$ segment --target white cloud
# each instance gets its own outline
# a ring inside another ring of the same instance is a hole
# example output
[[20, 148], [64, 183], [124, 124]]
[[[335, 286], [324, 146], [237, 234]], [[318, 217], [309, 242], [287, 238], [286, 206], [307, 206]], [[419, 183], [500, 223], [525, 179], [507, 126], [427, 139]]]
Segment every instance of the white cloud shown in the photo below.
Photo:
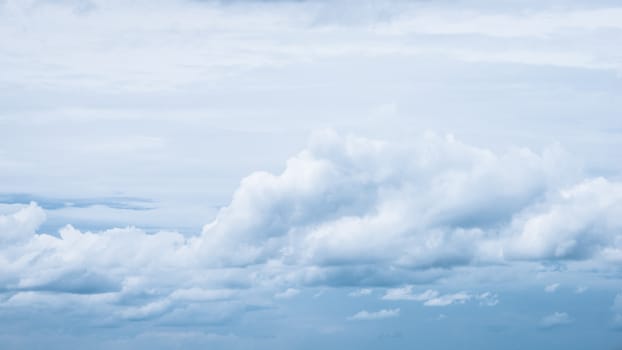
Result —
[[490, 292], [485, 292], [475, 296], [475, 299], [479, 300], [480, 305], [485, 306], [496, 306], [499, 302], [498, 295], [495, 294]]
[[417, 294], [413, 294], [413, 286], [404, 286], [406, 287], [388, 289], [382, 299], [387, 300], [400, 300], [417, 301], [422, 302], [424, 306], [446, 306], [454, 304], [463, 304], [471, 300], [479, 300], [481, 306], [494, 306], [499, 303], [497, 295], [489, 292], [485, 292], [480, 294], [474, 294], [465, 292], [461, 292], [446, 294], [442, 294], [435, 290], [427, 290]]
[[463, 292], [457, 292], [459, 293], [441, 295], [427, 300], [424, 303], [425, 306], [446, 306], [454, 304], [463, 304], [471, 299], [473, 295]]
[[168, 300], [158, 300], [142, 306], [130, 307], [122, 310], [120, 313], [123, 318], [134, 320], [138, 320], [145, 319], [161, 315], [170, 309], [171, 305]]
[[417, 294], [412, 294], [413, 286], [408, 286], [398, 288], [388, 289], [382, 299], [387, 300], [398, 300], [421, 301], [425, 301], [437, 297], [439, 294], [439, 292], [434, 290], [427, 290], [421, 293]]
[[620, 249], [616, 231], [622, 228], [622, 184], [609, 181], [603, 178], [597, 178], [583, 181], [575, 185], [560, 190], [546, 202], [534, 206], [530, 209], [516, 215], [511, 228], [517, 233], [509, 239], [506, 254], [510, 257], [532, 259], [582, 259], [599, 255], [606, 258], [605, 253]]
[[[101, 207], [53, 209], [43, 200], [0, 217], [0, 312], [9, 322], [16, 307], [26, 314], [47, 308], [66, 316], [66, 309], [91, 316], [83, 319], [114, 323], [116, 318], [169, 325], [192, 323], [203, 326], [224, 320], [236, 313], [266, 307], [305, 288], [358, 290], [353, 295], [369, 295], [371, 290], [390, 288], [382, 299], [413, 301], [432, 307], [468, 303], [495, 306], [499, 297], [476, 288], [497, 289], [493, 282], [527, 283], [515, 276], [542, 262], [567, 266], [566, 270], [536, 281], [536, 285], [554, 278], [572, 286], [619, 274], [622, 261], [622, 185], [620, 181], [618, 78], [620, 59], [621, 8], [578, 1], [541, 2], [447, 1], [330, 2], [234, 1], [0, 0], [0, 91], [8, 91], [0, 96], [0, 192], [69, 198], [119, 193], [153, 199], [154, 210], [133, 211]], [[282, 167], [281, 161], [299, 146], [304, 132], [327, 125], [386, 138], [376, 140], [327, 132], [316, 134], [310, 144]], [[458, 131], [469, 144], [448, 136], [414, 134], [429, 127]], [[539, 150], [553, 136], [569, 143], [570, 155], [555, 147]], [[577, 271], [596, 271], [583, 280], [561, 275]], [[586, 175], [573, 162], [587, 154]], [[341, 291], [327, 292], [320, 302], [347, 294]], [[527, 142], [533, 149], [504, 147]], [[269, 169], [251, 174], [238, 185], [238, 180], [255, 169]], [[347, 302], [371, 302], [369, 297]], [[310, 302], [297, 297], [292, 303]]]
[[[309, 148], [289, 160], [283, 174], [255, 173], [244, 179], [236, 192], [230, 205], [222, 209], [216, 219], [204, 227], [201, 245], [207, 259], [215, 259], [227, 264], [245, 264], [261, 262], [276, 256], [291, 262], [313, 265], [393, 262], [399, 266], [408, 267], [449, 266], [467, 264], [472, 260], [497, 261], [504, 259], [504, 243], [493, 239], [498, 233], [490, 230], [493, 226], [510, 219], [537, 199], [548, 188], [564, 179], [566, 172], [559, 154], [547, 151], [541, 156], [526, 150], [513, 150], [501, 155], [460, 143], [450, 136], [443, 138], [431, 134], [410, 146], [394, 145], [384, 142], [353, 137], [341, 137], [332, 132], [315, 134]], [[233, 255], [224, 253], [230, 249], [237, 252]]]
[[570, 30], [577, 30], [581, 29], [590, 30], [609, 28], [617, 28], [622, 29], [622, 9], [616, 8], [609, 8], [605, 9], [597, 9], [549, 12], [536, 12], [519, 16], [514, 15], [493, 13], [487, 14], [466, 11], [459, 13], [443, 14], [428, 12], [421, 12], [417, 15], [392, 22], [378, 28], [379, 31], [386, 31], [396, 34], [416, 33], [439, 34], [476, 34], [509, 38], [521, 37], [544, 38]]
[[[440, 6], [421, 8], [392, 2], [394, 16], [371, 14], [365, 25], [353, 25], [345, 18], [337, 23], [323, 23], [324, 13], [334, 13], [335, 4], [317, 5], [301, 3], [296, 6], [283, 6], [277, 2], [268, 2], [261, 7], [246, 6], [244, 11], [236, 11], [215, 2], [204, 2], [200, 5], [172, 6], [171, 2], [150, 4], [149, 11], [144, 11], [144, 6], [128, 6], [113, 2], [96, 1], [88, 13], [89, 25], [84, 27], [84, 15], [72, 6], [26, 5], [11, 0], [10, 4], [1, 4], [3, 18], [0, 37], [11, 54], [0, 62], [12, 68], [4, 77], [4, 81], [31, 85], [44, 82], [60, 89], [86, 87], [103, 90], [114, 87], [128, 91], [170, 91], [178, 87], [201, 82], [196, 71], [208, 72], [202, 76], [217, 82], [244, 69], [281, 66], [337, 57], [393, 55], [420, 56], [434, 54], [466, 60], [571, 66], [587, 68], [619, 68], [619, 49], [614, 45], [604, 45], [598, 40], [603, 30], [620, 30], [622, 12], [619, 8], [543, 11], [488, 13], [479, 13], [466, 10], [449, 10]], [[498, 40], [487, 46], [473, 39], [466, 48], [460, 47], [465, 36], [475, 34]], [[441, 36], [444, 40], [408, 45], [409, 38]], [[359, 13], [361, 6], [347, 6], [345, 13]], [[44, 44], [36, 40], [43, 32], [49, 38]], [[210, 33], [210, 40], [206, 41], [194, 33]], [[577, 31], [582, 34], [572, 36], [575, 40], [567, 40], [566, 35]], [[31, 24], [18, 30], [21, 22]], [[508, 40], [513, 40], [512, 50], [508, 49]], [[245, 1], [232, 8], [244, 7]], [[35, 56], [40, 60], [25, 59]], [[115, 45], [108, 43], [113, 37]]]
[[545, 292], [549, 293], [553, 293], [556, 292], [560, 285], [559, 283], [554, 283], [549, 285], [548, 285], [544, 288]]
[[546, 316], [541, 319], [540, 326], [543, 328], [548, 329], [569, 324], [573, 321], [567, 313], [563, 312], [556, 312]]
[[46, 216], [44, 211], [34, 203], [30, 203], [29, 205], [10, 215], [0, 215], [0, 244], [6, 244], [28, 240], [33, 236], [38, 228], [45, 220]]
[[363, 289], [358, 289], [349, 293], [348, 295], [352, 297], [356, 297], [367, 296], [372, 294], [373, 290], [369, 288], [361, 288]]
[[429, 307], [474, 302], [490, 306], [499, 303], [496, 294], [461, 291], [444, 295], [433, 289], [418, 291], [403, 282], [416, 278], [433, 279], [452, 273], [452, 267], [503, 264], [509, 269], [522, 261], [570, 260], [607, 265], [612, 263], [612, 252], [622, 250], [622, 184], [601, 178], [580, 181], [560, 149], [550, 149], [539, 154], [521, 148], [499, 153], [461, 143], [451, 136], [441, 137], [429, 133], [407, 145], [324, 132], [315, 134], [307, 148], [289, 160], [281, 175], [258, 171], [243, 179], [232, 200], [200, 234], [185, 236], [174, 231], [149, 233], [134, 227], [118, 228], [96, 232], [83, 232], [69, 225], [61, 229], [58, 236], [34, 232], [46, 216], [35, 203], [0, 219], [4, 243], [0, 247], [0, 280], [8, 291], [95, 295], [107, 293], [116, 296], [107, 306], [117, 309], [116, 314], [131, 318], [150, 317], [172, 313], [184, 304], [244, 300], [254, 294], [253, 300], [292, 297], [300, 291], [287, 286], [359, 286], [361, 295], [379, 285], [402, 287], [388, 289], [382, 299], [418, 301]]
[[384, 309], [377, 311], [373, 312], [369, 312], [365, 310], [360, 311], [353, 315], [348, 318], [350, 320], [359, 321], [363, 321], [376, 320], [390, 318], [398, 317], [400, 313], [400, 308], [394, 309]]
[[170, 296], [171, 299], [187, 301], [200, 302], [223, 300], [226, 300], [236, 296], [236, 291], [229, 289], [216, 289], [212, 290], [199, 288], [189, 288], [187, 289], [179, 289], [174, 291]]
[[292, 298], [300, 293], [301, 292], [297, 289], [293, 288], [289, 288], [284, 291], [277, 293], [274, 297], [278, 299], [288, 299]]

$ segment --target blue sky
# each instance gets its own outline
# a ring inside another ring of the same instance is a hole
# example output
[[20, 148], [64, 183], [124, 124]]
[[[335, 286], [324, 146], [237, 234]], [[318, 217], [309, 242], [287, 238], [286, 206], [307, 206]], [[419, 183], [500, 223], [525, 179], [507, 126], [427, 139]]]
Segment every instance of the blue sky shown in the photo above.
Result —
[[622, 349], [622, 91], [622, 9], [618, 1], [367, 1], [5, 0], [0, 2], [0, 218], [0, 346], [9, 349], [204, 349], [404, 349]]

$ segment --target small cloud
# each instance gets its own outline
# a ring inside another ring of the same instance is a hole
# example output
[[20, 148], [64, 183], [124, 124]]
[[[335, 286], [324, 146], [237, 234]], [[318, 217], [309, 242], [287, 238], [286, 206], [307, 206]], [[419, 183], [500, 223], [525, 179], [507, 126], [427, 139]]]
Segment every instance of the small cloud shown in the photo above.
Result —
[[580, 286], [576, 288], [575, 291], [576, 294], [582, 294], [588, 290], [588, 287], [582, 286]]
[[559, 283], [555, 283], [553, 284], [547, 285], [544, 290], [548, 293], [552, 293], [556, 292], [560, 285]]
[[398, 300], [421, 301], [426, 301], [433, 298], [437, 297], [439, 294], [439, 292], [435, 290], [427, 290], [424, 292], [417, 294], [412, 293], [413, 286], [404, 286], [406, 287], [399, 288], [389, 289], [382, 298], [384, 300]]
[[169, 300], [164, 299], [152, 302], [145, 305], [135, 307], [131, 307], [121, 311], [120, 316], [126, 319], [131, 320], [143, 320], [155, 318], [160, 316], [170, 310], [172, 306]]
[[275, 296], [274, 297], [278, 299], [288, 299], [293, 297], [299, 294], [301, 292], [297, 289], [293, 288], [288, 288], [288, 289], [282, 292], [275, 294]]
[[573, 321], [572, 320], [567, 313], [563, 312], [556, 312], [546, 316], [541, 320], [540, 324], [541, 328], [549, 329], [564, 325], [569, 324]]
[[424, 302], [424, 306], [447, 306], [455, 303], [459, 304], [463, 304], [472, 298], [472, 296], [464, 292], [459, 292], [452, 294], [447, 294], [437, 297], [428, 300]]
[[358, 321], [376, 320], [389, 318], [398, 317], [400, 313], [400, 308], [394, 309], [383, 309], [375, 312], [371, 312], [364, 310], [357, 313], [352, 316], [348, 317], [349, 320]]
[[351, 297], [356, 297], [367, 296], [372, 294], [372, 289], [368, 288], [362, 288], [364, 289], [360, 289], [350, 292], [348, 295]]
[[176, 300], [195, 302], [200, 302], [213, 301], [224, 300], [232, 298], [236, 294], [235, 291], [226, 289], [220, 289], [210, 290], [198, 288], [191, 288], [189, 289], [180, 289], [175, 291], [170, 295], [171, 299]]
[[480, 294], [476, 296], [476, 299], [480, 301], [480, 305], [483, 306], [494, 306], [498, 304], [499, 303], [498, 296], [499, 295], [488, 292], [485, 292]]
[[447, 315], [445, 314], [441, 314], [443, 313], [439, 314], [436, 318], [436, 320], [443, 320], [447, 318]]

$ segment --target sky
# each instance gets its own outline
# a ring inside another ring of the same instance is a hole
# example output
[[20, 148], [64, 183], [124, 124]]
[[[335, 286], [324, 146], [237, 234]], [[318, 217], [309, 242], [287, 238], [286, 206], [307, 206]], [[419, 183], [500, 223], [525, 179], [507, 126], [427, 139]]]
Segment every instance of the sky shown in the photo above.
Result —
[[622, 349], [622, 44], [622, 3], [612, 0], [424, 0], [419, 1], [289, 0], [0, 0], [0, 349], [476, 349]]

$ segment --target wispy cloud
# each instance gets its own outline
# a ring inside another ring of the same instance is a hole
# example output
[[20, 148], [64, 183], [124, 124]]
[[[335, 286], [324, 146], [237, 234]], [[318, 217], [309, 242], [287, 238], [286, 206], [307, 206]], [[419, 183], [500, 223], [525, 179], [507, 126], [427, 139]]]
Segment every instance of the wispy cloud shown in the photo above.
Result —
[[293, 288], [292, 288], [285, 289], [287, 290], [275, 294], [274, 297], [278, 299], [289, 299], [294, 297], [300, 293], [300, 290]]
[[348, 295], [352, 297], [359, 297], [371, 295], [373, 291], [371, 288], [361, 288], [363, 289], [358, 289], [349, 293]]
[[545, 292], [549, 293], [553, 293], [556, 292], [560, 285], [559, 283], [554, 283], [549, 285], [548, 285], [544, 288]]
[[558, 327], [572, 323], [573, 321], [567, 313], [563, 312], [556, 312], [546, 316], [542, 318], [540, 322], [540, 326], [545, 329], [549, 329]]
[[498, 299], [496, 295], [489, 292], [479, 294], [475, 294], [464, 292], [446, 294], [442, 294], [435, 290], [427, 290], [417, 294], [413, 294], [413, 286], [406, 286], [404, 287], [391, 289], [387, 290], [382, 299], [387, 300], [398, 300], [417, 301], [421, 302], [426, 306], [446, 306], [454, 304], [463, 304], [471, 300], [480, 300], [480, 305], [493, 306], [498, 303]]

